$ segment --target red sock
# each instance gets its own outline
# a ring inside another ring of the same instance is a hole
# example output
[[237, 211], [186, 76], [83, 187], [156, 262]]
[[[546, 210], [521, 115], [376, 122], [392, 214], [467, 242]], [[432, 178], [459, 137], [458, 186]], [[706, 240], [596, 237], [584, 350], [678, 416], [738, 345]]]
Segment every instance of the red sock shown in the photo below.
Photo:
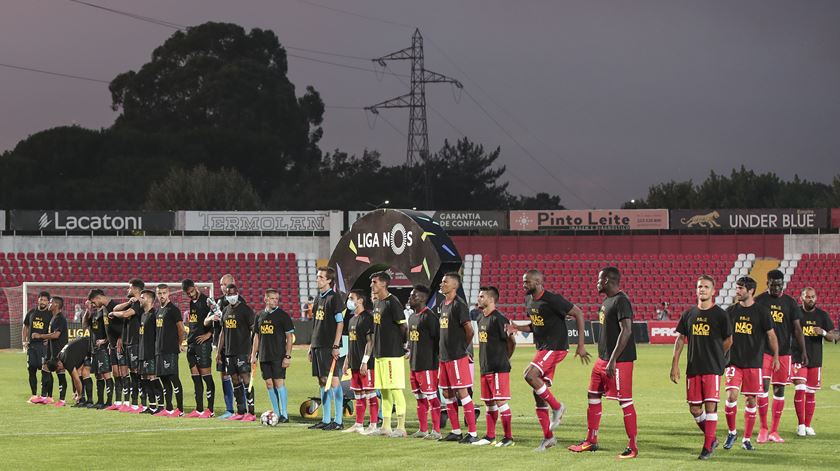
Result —
[[548, 388], [545, 383], [541, 388], [535, 390], [535, 394], [540, 398], [546, 402], [551, 408], [555, 410], [560, 408], [560, 404]]
[[795, 392], [794, 405], [799, 425], [805, 424], [805, 401], [806, 391], [803, 389], [797, 389]]
[[743, 439], [750, 439], [752, 435], [755, 423], [756, 417], [756, 407], [746, 407], [744, 414], [744, 426], [745, 430]]
[[550, 421], [548, 409], [547, 407], [536, 407], [536, 413], [538, 420], [543, 432], [544, 438], [548, 439], [554, 436], [550, 429]]
[[768, 427], [767, 417], [769, 405], [769, 398], [767, 394], [758, 395], [757, 398], [758, 414], [760, 418], [760, 429], [767, 429]]
[[701, 431], [701, 432], [705, 432], [705, 427], [706, 413], [704, 412], [699, 416], [694, 418], [696, 423]]
[[806, 392], [805, 409], [805, 423], [806, 427], [811, 427], [812, 419], [814, 414], [815, 408], [815, 393], [811, 392]]
[[602, 403], [600, 399], [589, 399], [589, 403], [587, 411], [587, 419], [588, 431], [586, 441], [593, 443], [597, 443], [599, 429], [602, 412]]
[[370, 423], [376, 424], [378, 421], [379, 403], [378, 398], [373, 392], [371, 397], [368, 398], [368, 402], [370, 407]]
[[492, 406], [487, 406], [486, 415], [486, 436], [490, 438], [495, 438], [496, 434], [495, 433], [496, 423], [498, 418], [499, 412], [498, 408], [494, 405]]
[[441, 413], [441, 404], [439, 399], [435, 396], [434, 398], [428, 399], [430, 407], [431, 413], [432, 425], [432, 429], [436, 432], [440, 433]]
[[638, 451], [636, 440], [637, 432], [637, 415], [633, 403], [628, 401], [627, 403], [622, 404], [625, 428], [629, 441], [628, 446], [631, 450]]
[[500, 415], [504, 433], [504, 438], [512, 439], [512, 414], [509, 406], [510, 405], [506, 404], [501, 406], [499, 410]]
[[770, 432], [773, 433], [777, 433], [780, 420], [784, 409], [785, 401], [784, 397], [779, 398], [775, 396], [772, 405], [772, 420]]
[[450, 423], [451, 429], [453, 432], [460, 431], [461, 428], [458, 413], [458, 406], [454, 399], [446, 399], [447, 403], [446, 407], [448, 412], [448, 419]]
[[472, 401], [470, 396], [466, 396], [466, 397], [462, 399], [462, 406], [464, 410], [464, 419], [468, 429], [469, 433], [474, 435], [476, 432], [476, 422], [475, 407]]
[[366, 401], [364, 398], [356, 399], [355, 407], [356, 417], [356, 424], [363, 425], [366, 406]]
[[429, 401], [425, 397], [417, 399], [417, 413], [419, 424], [419, 430], [422, 432], [428, 432], [428, 423], [427, 416], [429, 408]]
[[717, 413], [707, 413], [705, 423], [705, 434], [704, 449], [708, 450], [712, 450], [712, 445], [716, 438], [716, 430], [718, 418]]
[[737, 405], [737, 402], [731, 403], [727, 401], [725, 405], [725, 412], [728, 429], [729, 432], [734, 432], [736, 429]]

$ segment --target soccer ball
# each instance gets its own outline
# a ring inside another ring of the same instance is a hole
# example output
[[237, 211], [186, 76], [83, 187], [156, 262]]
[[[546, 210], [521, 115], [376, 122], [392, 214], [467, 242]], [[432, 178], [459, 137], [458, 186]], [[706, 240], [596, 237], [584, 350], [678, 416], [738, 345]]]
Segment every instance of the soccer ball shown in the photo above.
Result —
[[265, 426], [272, 426], [272, 427], [277, 425], [279, 420], [278, 416], [271, 410], [263, 412], [260, 418], [260, 423]]

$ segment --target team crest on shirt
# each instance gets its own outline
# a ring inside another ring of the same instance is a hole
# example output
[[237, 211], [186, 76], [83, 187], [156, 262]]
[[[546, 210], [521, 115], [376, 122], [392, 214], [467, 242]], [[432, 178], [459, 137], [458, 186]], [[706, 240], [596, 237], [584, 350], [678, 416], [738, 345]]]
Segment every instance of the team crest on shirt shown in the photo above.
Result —
[[409, 340], [415, 342], [416, 342], [420, 340], [420, 334], [419, 330], [415, 329], [412, 329], [409, 334]]
[[605, 309], [602, 305], [599, 310], [599, 323], [603, 325], [605, 322]]
[[449, 321], [448, 317], [441, 317], [440, 322], [439, 320], [440, 328], [445, 329], [449, 328], [448, 327]]
[[373, 318], [374, 323], [377, 324], [381, 324], [381, 312], [377, 311], [374, 311]]
[[486, 331], [483, 331], [479, 332], [479, 342], [482, 343], [487, 343], [488, 339], [488, 335]]
[[323, 309], [324, 308], [319, 308], [316, 312], [314, 318], [315, 316], [315, 320], [323, 321], [325, 318], [325, 313]]

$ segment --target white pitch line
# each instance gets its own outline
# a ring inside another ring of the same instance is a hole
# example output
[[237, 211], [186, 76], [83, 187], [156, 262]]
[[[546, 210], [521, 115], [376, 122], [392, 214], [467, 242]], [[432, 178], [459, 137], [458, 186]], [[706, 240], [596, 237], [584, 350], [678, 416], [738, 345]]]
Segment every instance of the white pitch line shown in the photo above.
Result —
[[[0, 433], [0, 437], [14, 437], [37, 436], [60, 436], [95, 435], [119, 433], [127, 434], [136, 433], [155, 433], [168, 432], [191, 431], [200, 431], [205, 430], [209, 431], [224, 430], [249, 430], [249, 428], [238, 426], [223, 426], [221, 427], [194, 427], [143, 429], [132, 429], [100, 431], [67, 431], [63, 432], [59, 431], [47, 432], [22, 432]], [[301, 427], [308, 424], [289, 424], [282, 428], [293, 427]]]

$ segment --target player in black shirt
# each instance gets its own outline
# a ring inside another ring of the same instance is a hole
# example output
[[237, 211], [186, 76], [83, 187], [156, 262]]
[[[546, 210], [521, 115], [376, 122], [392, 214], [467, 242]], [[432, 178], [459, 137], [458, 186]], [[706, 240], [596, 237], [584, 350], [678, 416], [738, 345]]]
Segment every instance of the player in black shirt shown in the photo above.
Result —
[[[405, 351], [404, 346], [407, 340], [407, 325], [403, 306], [397, 298], [389, 292], [391, 277], [387, 272], [377, 272], [370, 276], [371, 295], [376, 297], [373, 311], [375, 372], [374, 385], [381, 391], [383, 424], [381, 429], [371, 431], [370, 435], [383, 435], [396, 438], [407, 436], [405, 425], [406, 403], [403, 390], [405, 389]], [[391, 425], [392, 409], [397, 413], [397, 428], [392, 430]]]
[[[109, 316], [112, 322], [123, 322], [123, 334], [117, 344], [117, 351], [125, 360], [126, 366], [120, 366], [120, 371], [123, 376], [123, 394], [126, 400], [119, 411], [138, 414], [142, 411], [137, 401], [140, 393], [139, 356], [139, 334], [141, 309], [139, 300], [140, 294], [145, 287], [144, 282], [138, 278], [130, 279], [127, 294], [127, 301], [116, 305]], [[123, 374], [127, 369], [128, 375]]]
[[145, 289], [140, 292], [139, 300], [140, 304], [139, 311], [140, 327], [139, 331], [138, 354], [140, 362], [140, 372], [143, 378], [142, 382], [148, 406], [143, 412], [149, 414], [159, 413], [164, 407], [163, 385], [156, 375], [156, 313], [154, 307], [156, 296], [155, 291]]
[[[493, 445], [497, 447], [514, 446], [511, 425], [512, 414], [508, 402], [511, 398], [510, 387], [510, 360], [515, 348], [515, 341], [512, 332], [508, 332], [507, 326], [510, 322], [503, 314], [496, 310], [496, 304], [499, 298], [498, 289], [492, 286], [482, 286], [479, 291], [478, 305], [482, 313], [478, 321], [478, 328], [481, 380], [481, 399], [486, 403], [486, 415], [487, 431], [486, 436], [472, 445]], [[495, 433], [496, 421], [501, 417], [504, 433], [503, 440], [496, 442]]]
[[[89, 338], [85, 337], [79, 337], [64, 345], [60, 351], [45, 364], [46, 368], [50, 371], [58, 371], [61, 376], [65, 370], [69, 372], [74, 390], [74, 399], [78, 405], [83, 395], [83, 384], [81, 376], [85, 358], [90, 354], [90, 345]], [[59, 297], [53, 297], [54, 300]]]
[[771, 368], [774, 372], [779, 368], [778, 345], [770, 312], [767, 308], [755, 302], [754, 296], [756, 284], [755, 279], [745, 276], [736, 281], [736, 303], [726, 309], [733, 328], [733, 341], [726, 370], [726, 388], [728, 396], [725, 411], [729, 431], [724, 445], [724, 449], [731, 449], [737, 437], [736, 428], [737, 398], [739, 392], [747, 397], [744, 418], [745, 433], [742, 442], [742, 448], [749, 451], [753, 449], [751, 438], [756, 416], [756, 396], [761, 394], [761, 378], [763, 359], [766, 344], [769, 343], [773, 356]]
[[[767, 275], [767, 291], [755, 297], [756, 302], [768, 308], [774, 321], [774, 328], [779, 346], [780, 368], [771, 373], [770, 364], [772, 360], [769, 350], [765, 349], [763, 363], [763, 393], [758, 396], [758, 410], [760, 421], [759, 435], [757, 439], [758, 443], [764, 443], [768, 440], [781, 443], [785, 440], [779, 436], [778, 429], [785, 403], [784, 397], [785, 385], [791, 384], [791, 338], [794, 338], [801, 352], [805, 344], [800, 321], [802, 315], [797, 301], [792, 297], [784, 293], [784, 274], [779, 270], [771, 270]], [[769, 402], [769, 393], [771, 382], [773, 387], [773, 402], [772, 406], [773, 418], [768, 434], [767, 417]], [[808, 365], [807, 351], [803, 359], [803, 364]]]
[[51, 379], [51, 373], [42, 371], [42, 396], [37, 396], [37, 380], [36, 373], [43, 365], [46, 355], [46, 346], [42, 340], [32, 342], [32, 333], [47, 333], [51, 316], [48, 309], [50, 296], [48, 292], [43, 291], [38, 294], [37, 307], [30, 310], [24, 318], [22, 332], [22, 344], [27, 353], [27, 364], [31, 396], [27, 402], [34, 404], [39, 404], [43, 402], [45, 393], [43, 386]]
[[[438, 397], [439, 339], [440, 331], [439, 320], [436, 313], [427, 307], [428, 301], [431, 294], [429, 288], [422, 285], [416, 285], [409, 296], [408, 303], [411, 313], [408, 319], [408, 335], [410, 374], [410, 381], [412, 390], [417, 400], [417, 411], [420, 428], [412, 437], [436, 440], [441, 438], [440, 430], [441, 418], [441, 403]], [[432, 430], [428, 431], [428, 424], [427, 415], [431, 412]]]
[[117, 305], [116, 301], [107, 296], [103, 292], [92, 299], [91, 300], [95, 307], [101, 311], [102, 315], [97, 317], [104, 326], [107, 340], [107, 348], [108, 360], [113, 378], [115, 401], [104, 409], [109, 410], [119, 410], [122, 405], [123, 387], [124, 381], [123, 372], [127, 373], [127, 368], [122, 368], [127, 364], [126, 359], [121, 350], [122, 340], [123, 320], [113, 318], [111, 314]]
[[[155, 321], [156, 333], [155, 331], [156, 374], [161, 380], [164, 390], [164, 399], [167, 407], [154, 415], [176, 418], [183, 416], [183, 388], [179, 376], [178, 362], [180, 353], [185, 350], [183, 346], [185, 338], [185, 332], [182, 315], [178, 308], [171, 301], [169, 295], [169, 287], [165, 284], [158, 284], [156, 288], [156, 295], [160, 307], [156, 311]], [[176, 400], [177, 407], [173, 410], [172, 399], [173, 393]]]
[[224, 357], [226, 371], [231, 377], [234, 387], [234, 394], [237, 405], [237, 413], [227, 419], [232, 420], [252, 422], [256, 420], [254, 413], [254, 401], [253, 388], [249, 391], [248, 385], [253, 373], [249, 359], [252, 343], [251, 335], [255, 321], [255, 315], [252, 309], [240, 298], [236, 284], [231, 284], [226, 287], [226, 305], [222, 314], [223, 328], [218, 347], [217, 361]]
[[376, 430], [378, 417], [378, 400], [375, 392], [373, 347], [374, 341], [374, 328], [373, 317], [370, 311], [372, 307], [369, 294], [365, 290], [357, 289], [350, 291], [346, 305], [350, 317], [348, 321], [348, 352], [344, 367], [343, 376], [351, 375], [351, 384], [350, 389], [354, 392], [356, 419], [355, 424], [344, 431], [346, 433], [364, 433], [364, 421], [366, 406], [370, 401], [370, 431]]
[[[316, 281], [319, 292], [313, 308], [313, 329], [308, 357], [312, 365], [312, 376], [317, 378], [323, 411], [322, 421], [309, 427], [311, 429], [337, 430], [342, 429], [343, 392], [340, 383], [340, 376], [343, 366], [340, 357], [344, 319], [345, 302], [341, 294], [333, 289], [336, 273], [333, 267], [318, 267]], [[331, 412], [334, 407], [336, 413]]]
[[[792, 379], [795, 385], [795, 408], [798, 420], [797, 436], [812, 436], [817, 435], [811, 425], [815, 407], [815, 392], [821, 388], [821, 369], [823, 361], [823, 339], [836, 343], [840, 337], [827, 313], [816, 306], [817, 295], [814, 289], [806, 286], [801, 293], [802, 328], [805, 341], [805, 355], [800, 351], [797, 345], [792, 345], [793, 361]], [[808, 360], [807, 365], [802, 363], [805, 356]]]
[[[523, 325], [509, 323], [507, 327], [510, 333], [521, 332], [533, 332], [535, 345], [537, 352], [525, 372], [525, 379], [533, 390], [537, 415], [544, 437], [536, 451], [543, 451], [557, 444], [552, 431], [558, 427], [565, 411], [565, 405], [556, 399], [549, 388], [552, 383], [556, 365], [564, 359], [568, 352], [568, 330], [566, 324], [567, 317], [575, 318], [578, 332], [584, 332], [584, 317], [581, 310], [562, 296], [548, 291], [544, 289], [544, 274], [538, 270], [529, 270], [523, 276], [523, 286], [526, 296], [526, 309], [531, 322]], [[584, 364], [590, 363], [590, 356], [585, 347], [585, 335], [579, 335], [575, 356], [579, 356]], [[549, 407], [552, 413], [549, 419]]]
[[[192, 279], [184, 279], [181, 284], [183, 292], [190, 298], [188, 319], [187, 356], [194, 388], [196, 409], [185, 417], [206, 419], [213, 417], [215, 389], [211, 368], [212, 361], [213, 311], [213, 304], [208, 296], [197, 289]], [[205, 383], [207, 387], [207, 410], [204, 409], [204, 387]]]
[[292, 349], [294, 341], [294, 326], [290, 316], [283, 309], [279, 308], [279, 293], [273, 288], [265, 291], [265, 309], [258, 314], [254, 326], [254, 336], [251, 354], [251, 364], [259, 359], [262, 376], [267, 388], [270, 401], [275, 414], [281, 423], [288, 423], [287, 392], [285, 384], [286, 370], [290, 365], [292, 357]]
[[[213, 312], [213, 341], [218, 351], [219, 339], [221, 338], [222, 326], [222, 314], [224, 309], [227, 305], [226, 296], [226, 289], [229, 284], [236, 284], [234, 277], [230, 274], [225, 274], [220, 279], [220, 291], [221, 296], [212, 302], [211, 305]], [[226, 366], [223, 358], [216, 361], [216, 368], [220, 373], [224, 398], [226, 407], [225, 412], [217, 417], [220, 419], [227, 419], [235, 415], [234, 404], [234, 390], [232, 380], [226, 370]], [[240, 302], [246, 302], [240, 296]]]
[[53, 385], [51, 373], [53, 371], [47, 368], [47, 361], [55, 358], [68, 341], [67, 322], [65, 317], [62, 312], [64, 304], [63, 298], [54, 295], [50, 300], [48, 308], [51, 315], [51, 319], [49, 325], [48, 333], [44, 334], [38, 333], [33, 333], [31, 338], [46, 341], [47, 343], [46, 354], [42, 371], [51, 374], [47, 376], [46, 395], [41, 404], [53, 404], [58, 407], [65, 406], [66, 378], [64, 371], [60, 370], [57, 374], [59, 382], [59, 401], [53, 401]]
[[111, 357], [108, 350], [109, 340], [107, 326], [107, 317], [106, 305], [110, 300], [101, 289], [91, 289], [88, 294], [89, 310], [91, 318], [90, 323], [92, 350], [91, 369], [97, 380], [97, 402], [94, 408], [99, 409], [112, 408], [112, 402], [114, 390], [114, 381], [111, 375], [112, 371]]
[[679, 335], [675, 343], [670, 378], [676, 384], [679, 380], [679, 359], [684, 346], [688, 345], [687, 364], [686, 371], [687, 399], [689, 410], [705, 437], [704, 444], [698, 459], [709, 459], [718, 443], [715, 436], [718, 418], [717, 413], [720, 391], [720, 377], [723, 373], [725, 365], [725, 356], [732, 344], [732, 331], [727, 312], [715, 304], [715, 281], [710, 275], [701, 275], [696, 283], [697, 305], [683, 313], [678, 323], [677, 330]]
[[600, 332], [598, 346], [599, 357], [592, 370], [588, 392], [589, 405], [587, 413], [588, 433], [585, 440], [568, 448], [574, 452], [595, 451], [599, 448], [597, 442], [602, 410], [601, 397], [618, 401], [623, 413], [625, 429], [629, 439], [628, 447], [617, 457], [623, 459], [635, 458], [638, 454], [637, 437], [637, 417], [632, 398], [633, 365], [636, 358], [635, 344], [632, 333], [633, 311], [630, 301], [620, 287], [620, 271], [615, 267], [610, 266], [602, 269], [598, 274], [597, 289], [605, 298], [599, 312]]

